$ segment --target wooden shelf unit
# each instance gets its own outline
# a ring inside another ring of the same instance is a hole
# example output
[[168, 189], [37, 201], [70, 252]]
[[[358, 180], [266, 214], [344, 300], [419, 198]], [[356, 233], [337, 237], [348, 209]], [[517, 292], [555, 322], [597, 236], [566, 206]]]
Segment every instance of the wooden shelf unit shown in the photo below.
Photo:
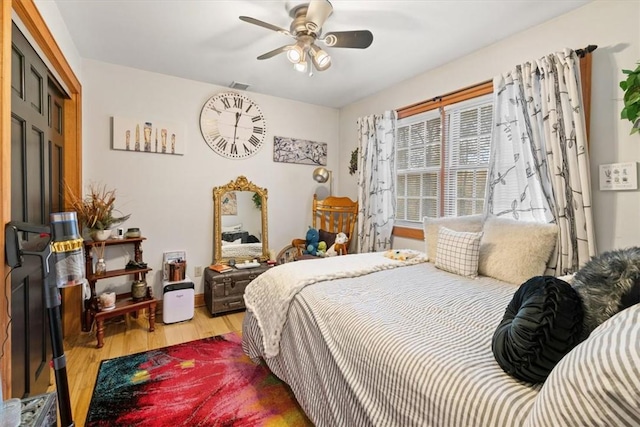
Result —
[[104, 320], [113, 317], [130, 313], [137, 314], [138, 310], [149, 309], [149, 330], [154, 331], [156, 300], [148, 293], [146, 298], [135, 302], [129, 293], [120, 294], [116, 296], [116, 307], [108, 311], [100, 310], [99, 302], [95, 288], [98, 280], [128, 275], [132, 275], [135, 280], [145, 280], [147, 272], [153, 270], [149, 268], [127, 268], [108, 270], [103, 274], [95, 274], [93, 268], [93, 248], [98, 247], [103, 243], [108, 246], [132, 244], [134, 248], [134, 262], [142, 263], [142, 250], [141, 245], [146, 237], [113, 239], [102, 242], [89, 240], [84, 242], [86, 275], [91, 293], [90, 300], [84, 300], [82, 330], [86, 332], [91, 331], [94, 321], [96, 322], [98, 348], [102, 347], [104, 332]]

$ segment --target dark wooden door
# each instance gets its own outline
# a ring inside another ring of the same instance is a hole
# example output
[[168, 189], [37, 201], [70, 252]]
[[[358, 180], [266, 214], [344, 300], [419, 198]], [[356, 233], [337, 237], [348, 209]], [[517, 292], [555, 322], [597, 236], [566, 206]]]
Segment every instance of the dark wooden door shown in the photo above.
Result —
[[[39, 224], [49, 224], [49, 213], [62, 207], [62, 158], [63, 145], [61, 141], [62, 129], [62, 92], [52, 83], [46, 66], [14, 23], [12, 31], [12, 66], [11, 187], [11, 220]], [[51, 350], [41, 265], [38, 257], [26, 256], [22, 266], [12, 272], [11, 302], [12, 348], [12, 396], [20, 398], [45, 392], [49, 385]], [[25, 240], [38, 238], [32, 234], [25, 234]]]

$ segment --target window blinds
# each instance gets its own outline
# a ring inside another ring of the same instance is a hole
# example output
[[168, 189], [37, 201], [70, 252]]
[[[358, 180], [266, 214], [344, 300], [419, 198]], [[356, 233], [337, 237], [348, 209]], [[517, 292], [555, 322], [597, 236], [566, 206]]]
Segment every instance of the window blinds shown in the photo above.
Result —
[[396, 220], [415, 222], [421, 222], [423, 217], [457, 216], [483, 212], [490, 147], [491, 128], [493, 124], [492, 101], [491, 94], [405, 118], [398, 121], [396, 140], [396, 175], [397, 181]]
[[396, 219], [410, 221], [421, 221], [423, 216], [438, 216], [438, 207], [440, 203], [439, 191], [440, 183], [442, 126], [440, 113], [436, 110], [417, 115], [403, 120], [401, 125], [397, 126], [396, 151], [397, 159], [396, 163], [397, 179]]
[[444, 216], [459, 216], [483, 213], [490, 154], [491, 133], [493, 124], [493, 108], [491, 96], [483, 97], [444, 107], [446, 127], [445, 140], [447, 146], [444, 171]]

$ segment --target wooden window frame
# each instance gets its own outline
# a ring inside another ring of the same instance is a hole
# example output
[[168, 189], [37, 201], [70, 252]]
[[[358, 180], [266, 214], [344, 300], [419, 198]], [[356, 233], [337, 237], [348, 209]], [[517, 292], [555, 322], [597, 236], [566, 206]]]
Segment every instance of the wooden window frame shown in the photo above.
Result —
[[[493, 92], [493, 81], [486, 81], [481, 83], [425, 101], [407, 106], [397, 110], [398, 119], [409, 117], [426, 112], [438, 109], [442, 124], [446, 123], [445, 117], [446, 115], [445, 106], [455, 104], [489, 94]], [[423, 239], [423, 232], [421, 228], [408, 227], [402, 226], [394, 226], [392, 234], [395, 236], [416, 239]], [[439, 189], [439, 211], [443, 212], [445, 186], [443, 182]], [[445, 176], [445, 163], [443, 157], [439, 174], [441, 178]], [[444, 156], [445, 134], [444, 130], [441, 135], [441, 152]]]

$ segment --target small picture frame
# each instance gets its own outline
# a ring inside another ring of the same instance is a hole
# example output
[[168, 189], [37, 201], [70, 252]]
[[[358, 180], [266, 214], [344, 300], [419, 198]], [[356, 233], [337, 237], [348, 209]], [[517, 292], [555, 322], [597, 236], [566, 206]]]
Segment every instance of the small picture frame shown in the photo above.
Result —
[[638, 188], [637, 175], [637, 162], [627, 162], [625, 163], [604, 164], [599, 166], [599, 178], [600, 190], [635, 190]]

